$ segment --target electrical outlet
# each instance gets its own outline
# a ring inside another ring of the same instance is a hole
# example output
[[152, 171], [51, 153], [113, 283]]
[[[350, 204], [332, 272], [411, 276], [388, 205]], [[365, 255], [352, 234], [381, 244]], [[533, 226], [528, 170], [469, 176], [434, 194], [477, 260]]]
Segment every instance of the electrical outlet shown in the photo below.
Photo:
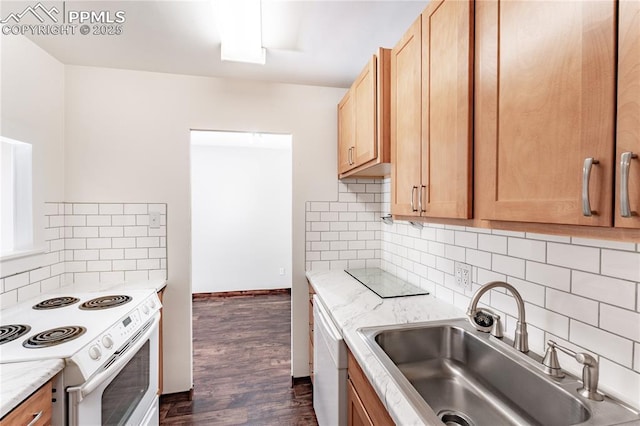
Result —
[[454, 267], [456, 283], [459, 286], [463, 288], [471, 288], [471, 280], [472, 282], [471, 273], [471, 266], [467, 264], [460, 262], [455, 262]]
[[160, 227], [160, 212], [149, 212], [149, 227], [155, 229], [161, 228]]
[[281, 276], [285, 275], [285, 269], [284, 267], [280, 267], [279, 269], [279, 273]]

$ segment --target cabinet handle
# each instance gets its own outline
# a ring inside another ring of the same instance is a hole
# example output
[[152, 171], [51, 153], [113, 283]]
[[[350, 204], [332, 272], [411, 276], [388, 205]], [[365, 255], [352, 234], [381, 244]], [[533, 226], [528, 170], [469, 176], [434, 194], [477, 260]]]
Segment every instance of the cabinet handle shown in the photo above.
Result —
[[353, 163], [353, 147], [351, 147], [349, 148], [348, 161], [349, 165], [352, 165]]
[[33, 415], [33, 419], [29, 422], [27, 426], [33, 426], [39, 421], [43, 414], [43, 410], [42, 410], [37, 413], [34, 413]]
[[414, 203], [416, 189], [418, 189], [417, 185], [412, 187], [411, 196], [411, 208], [412, 212], [416, 212], [419, 210], [415, 209]]
[[625, 152], [621, 154], [620, 169], [620, 215], [627, 218], [633, 216], [630, 208], [629, 191], [629, 171], [631, 159], [638, 158], [638, 155], [631, 152]]
[[594, 164], [599, 164], [599, 161], [594, 159], [590, 157], [585, 159], [583, 164], [582, 189], [582, 205], [583, 215], [589, 217], [598, 213], [595, 211], [591, 210], [590, 201], [589, 190], [590, 176], [593, 163]]
[[418, 201], [419, 209], [420, 213], [426, 212], [426, 210], [423, 210], [423, 189], [427, 188], [426, 187], [425, 185], [421, 185], [420, 188], [419, 197]]

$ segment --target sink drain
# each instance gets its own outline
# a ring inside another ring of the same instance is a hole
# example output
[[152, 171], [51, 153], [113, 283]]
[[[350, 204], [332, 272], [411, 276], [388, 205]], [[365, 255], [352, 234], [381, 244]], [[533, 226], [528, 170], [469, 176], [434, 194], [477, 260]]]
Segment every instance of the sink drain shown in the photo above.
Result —
[[473, 426], [473, 422], [465, 415], [461, 413], [449, 410], [438, 412], [438, 416], [446, 426]]

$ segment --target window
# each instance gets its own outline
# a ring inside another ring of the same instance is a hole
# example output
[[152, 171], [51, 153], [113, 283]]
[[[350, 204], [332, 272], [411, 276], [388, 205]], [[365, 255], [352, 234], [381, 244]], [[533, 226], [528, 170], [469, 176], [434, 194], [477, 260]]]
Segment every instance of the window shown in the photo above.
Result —
[[0, 136], [1, 145], [0, 158], [1, 197], [0, 202], [0, 238], [1, 242], [0, 255], [4, 256], [12, 253], [31, 249], [33, 244], [32, 181], [32, 146], [27, 143], [17, 141]]

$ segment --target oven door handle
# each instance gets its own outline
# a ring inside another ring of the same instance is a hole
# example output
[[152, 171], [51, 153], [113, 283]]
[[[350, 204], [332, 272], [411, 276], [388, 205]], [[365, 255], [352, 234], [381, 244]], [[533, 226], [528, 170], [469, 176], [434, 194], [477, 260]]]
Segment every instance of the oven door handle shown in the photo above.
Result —
[[132, 346], [128, 347], [123, 356], [118, 358], [105, 370], [96, 374], [87, 382], [80, 386], [66, 388], [68, 392], [77, 394], [77, 402], [81, 402], [84, 398], [93, 391], [110, 377], [119, 373], [122, 368], [131, 360], [155, 330], [158, 326], [159, 322], [160, 314], [157, 312], [151, 321], [151, 324], [144, 333], [138, 336]]

